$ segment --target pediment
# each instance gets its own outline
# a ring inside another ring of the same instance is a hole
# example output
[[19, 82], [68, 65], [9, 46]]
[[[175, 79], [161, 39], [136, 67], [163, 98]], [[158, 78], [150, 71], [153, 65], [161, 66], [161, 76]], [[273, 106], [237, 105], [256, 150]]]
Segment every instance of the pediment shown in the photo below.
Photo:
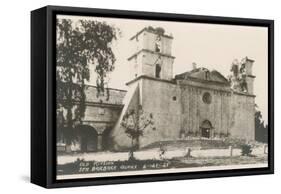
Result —
[[210, 71], [206, 68], [199, 68], [180, 74], [176, 75], [175, 78], [176, 79], [193, 79], [200, 80], [211, 81], [224, 83], [228, 83], [228, 81], [222, 74], [215, 70]]

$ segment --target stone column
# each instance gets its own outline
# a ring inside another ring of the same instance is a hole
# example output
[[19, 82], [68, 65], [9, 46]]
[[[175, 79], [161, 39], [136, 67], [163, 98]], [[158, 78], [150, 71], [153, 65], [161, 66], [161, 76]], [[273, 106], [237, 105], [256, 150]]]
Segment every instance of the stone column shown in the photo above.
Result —
[[98, 133], [97, 142], [97, 150], [100, 151], [102, 150], [102, 133]]

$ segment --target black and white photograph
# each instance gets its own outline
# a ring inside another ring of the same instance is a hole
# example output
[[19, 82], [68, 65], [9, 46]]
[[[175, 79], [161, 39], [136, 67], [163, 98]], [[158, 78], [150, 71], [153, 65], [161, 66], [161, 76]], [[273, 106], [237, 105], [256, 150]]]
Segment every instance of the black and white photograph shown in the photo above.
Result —
[[268, 167], [268, 28], [264, 27], [163, 21], [83, 16], [57, 15], [56, 22], [56, 123], [57, 180], [132, 175], [206, 171]]
[[280, 46], [281, 22], [280, 2], [271, 0], [257, 2], [241, 0], [219, 0], [159, 1], [143, 0], [139, 1], [93, 0], [72, 1], [66, 0], [10, 0], [1, 2], [1, 90], [1, 123], [2, 137], [0, 142], [1, 154], [0, 164], [1, 180], [0, 194], [13, 193], [41, 194], [49, 191], [54, 194], [109, 194], [172, 194], [176, 192], [202, 194], [257, 194], [276, 193], [280, 187], [281, 173], [281, 155], [278, 150], [281, 146], [280, 98], [281, 68]]

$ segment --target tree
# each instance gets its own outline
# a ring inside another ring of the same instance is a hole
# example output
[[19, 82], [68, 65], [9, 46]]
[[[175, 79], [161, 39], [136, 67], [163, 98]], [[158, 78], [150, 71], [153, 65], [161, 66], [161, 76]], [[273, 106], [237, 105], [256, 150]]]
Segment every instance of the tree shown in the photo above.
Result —
[[121, 126], [124, 127], [126, 135], [131, 139], [131, 146], [129, 154], [129, 160], [134, 160], [134, 151], [138, 149], [139, 149], [139, 138], [143, 136], [144, 135], [144, 131], [150, 127], [153, 130], [157, 130], [154, 126], [154, 122], [153, 115], [152, 113], [148, 114], [143, 111], [142, 106], [140, 106], [136, 109], [129, 109], [123, 117], [121, 122]]
[[255, 139], [258, 141], [266, 143], [268, 142], [268, 126], [264, 124], [264, 122], [262, 116], [261, 111], [258, 110], [258, 106], [256, 104], [255, 106], [255, 135]]
[[114, 71], [115, 56], [112, 49], [112, 42], [117, 39], [119, 31], [118, 29], [104, 22], [93, 21], [89, 20], [79, 20], [75, 23], [69, 19], [57, 19], [57, 29], [56, 52], [56, 63], [57, 98], [58, 110], [62, 107], [65, 112], [64, 119], [58, 119], [65, 122], [62, 124], [58, 124], [58, 126], [64, 126], [59, 128], [64, 134], [68, 144], [72, 142], [75, 136], [74, 129], [76, 122], [81, 123], [85, 112], [85, 102], [86, 98], [85, 93], [86, 88], [85, 81], [89, 81], [90, 77], [90, 65], [93, 65], [97, 76], [96, 82], [97, 84], [97, 95], [104, 94], [104, 89], [106, 84], [105, 79], [108, 73]]

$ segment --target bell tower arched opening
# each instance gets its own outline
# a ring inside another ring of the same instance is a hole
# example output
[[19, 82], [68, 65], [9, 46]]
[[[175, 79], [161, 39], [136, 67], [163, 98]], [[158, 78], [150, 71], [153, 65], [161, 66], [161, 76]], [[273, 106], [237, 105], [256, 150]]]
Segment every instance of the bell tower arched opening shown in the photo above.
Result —
[[160, 78], [161, 68], [160, 64], [156, 64], [155, 69], [155, 76], [156, 78]]

